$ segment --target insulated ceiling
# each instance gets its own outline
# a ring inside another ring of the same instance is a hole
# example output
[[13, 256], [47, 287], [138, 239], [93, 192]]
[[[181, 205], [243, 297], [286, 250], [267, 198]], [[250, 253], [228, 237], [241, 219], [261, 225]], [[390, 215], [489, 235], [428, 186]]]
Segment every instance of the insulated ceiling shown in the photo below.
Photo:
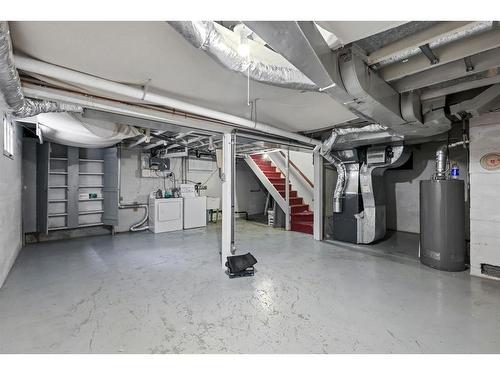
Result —
[[339, 39], [339, 43], [343, 45], [353, 42], [404, 24], [406, 22], [396, 21], [318, 21], [317, 24], [334, 34]]
[[[166, 94], [189, 102], [236, 115], [249, 118], [251, 111], [247, 103], [247, 79], [242, 75], [228, 71], [203, 52], [193, 47], [165, 22], [9, 22], [15, 52], [44, 61], [114, 81], [134, 85], [144, 85], [149, 81], [148, 90]], [[257, 120], [293, 131], [306, 131], [324, 128], [353, 119], [353, 114], [324, 94], [298, 91], [274, 87], [250, 81], [250, 99], [257, 99]]]

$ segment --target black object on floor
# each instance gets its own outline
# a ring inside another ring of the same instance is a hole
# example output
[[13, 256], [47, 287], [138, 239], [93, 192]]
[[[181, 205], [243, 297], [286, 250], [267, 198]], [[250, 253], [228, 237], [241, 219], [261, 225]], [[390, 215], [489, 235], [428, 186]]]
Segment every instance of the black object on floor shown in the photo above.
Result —
[[230, 278], [236, 277], [247, 276], [253, 276], [254, 272], [254, 266], [257, 262], [256, 258], [250, 253], [242, 255], [230, 256], [227, 257], [227, 262], [224, 264], [228, 267], [229, 271], [228, 273]]
[[254, 276], [254, 268], [253, 266], [248, 268], [243, 271], [235, 273], [228, 271], [228, 274], [229, 278], [243, 277]]

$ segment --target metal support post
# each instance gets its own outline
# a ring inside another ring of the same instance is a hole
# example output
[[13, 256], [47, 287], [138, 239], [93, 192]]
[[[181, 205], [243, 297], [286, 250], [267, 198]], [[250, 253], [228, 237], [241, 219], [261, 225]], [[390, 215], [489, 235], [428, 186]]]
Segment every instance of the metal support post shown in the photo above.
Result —
[[323, 198], [324, 172], [323, 163], [324, 159], [319, 152], [315, 152], [313, 157], [314, 169], [314, 179], [313, 200], [314, 220], [313, 231], [313, 235], [314, 239], [319, 241], [323, 240], [323, 212], [324, 202]]
[[235, 137], [234, 133], [224, 133], [223, 138], [223, 172], [222, 177], [223, 181], [222, 186], [222, 234], [221, 263], [222, 267], [225, 271], [226, 267], [225, 264], [227, 256], [234, 255], [234, 183], [235, 161]]

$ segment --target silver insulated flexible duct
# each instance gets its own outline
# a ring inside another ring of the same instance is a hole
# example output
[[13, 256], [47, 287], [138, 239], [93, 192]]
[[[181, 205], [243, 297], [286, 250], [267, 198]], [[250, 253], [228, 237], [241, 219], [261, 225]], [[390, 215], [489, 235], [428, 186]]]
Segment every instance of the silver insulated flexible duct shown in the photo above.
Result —
[[342, 204], [342, 200], [345, 191], [347, 174], [345, 165], [342, 160], [336, 157], [333, 153], [329, 152], [323, 155], [323, 157], [336, 167], [337, 175], [337, 180], [334, 192], [333, 199], [333, 213], [341, 213], [343, 209]]
[[379, 124], [372, 124], [361, 127], [341, 128], [333, 129], [331, 135], [323, 144], [320, 151], [324, 158], [330, 162], [336, 169], [338, 176], [333, 198], [333, 213], [339, 213], [343, 211], [342, 202], [342, 198], [343, 198], [347, 182], [347, 174], [344, 162], [332, 152], [334, 145], [342, 139], [342, 141], [351, 141], [363, 134], [372, 133], [381, 133], [387, 131], [387, 127]]
[[313, 91], [317, 91], [318, 87], [301, 72], [280, 55], [257, 42], [249, 39], [245, 41], [249, 50], [248, 57], [237, 51], [241, 43], [239, 35], [211, 21], [168, 21], [170, 25], [195, 47], [204, 51], [228, 69], [245, 75], [256, 81], [286, 88]]
[[327, 149], [331, 150], [335, 144], [343, 142], [349, 142], [354, 141], [359, 138], [363, 135], [370, 133], [382, 133], [387, 131], [389, 129], [387, 127], [379, 124], [371, 124], [360, 127], [342, 128], [334, 128], [329, 138], [328, 138], [321, 147], [325, 150]]
[[36, 99], [28, 99], [24, 97], [21, 86], [19, 75], [13, 61], [12, 54], [12, 49], [8, 25], [6, 21], [0, 21], [0, 106], [14, 117], [19, 118], [31, 117], [41, 113], [56, 112], [83, 112], [83, 108], [80, 106]]
[[144, 208], [145, 212], [143, 218], [138, 222], [130, 226], [129, 231], [133, 232], [137, 232], [142, 231], [149, 229], [149, 227], [147, 224], [149, 217], [149, 205], [147, 204], [143, 204], [137, 203], [139, 204], [119, 204], [118, 207], [120, 209], [131, 209]]

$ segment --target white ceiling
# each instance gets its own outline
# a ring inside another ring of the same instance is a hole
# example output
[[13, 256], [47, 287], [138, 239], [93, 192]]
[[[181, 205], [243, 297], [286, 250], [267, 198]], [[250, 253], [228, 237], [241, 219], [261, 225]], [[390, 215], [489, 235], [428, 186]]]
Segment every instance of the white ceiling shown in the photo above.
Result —
[[325, 29], [336, 35], [340, 42], [344, 45], [390, 29], [406, 23], [401, 21], [319, 21], [316, 23]]
[[[9, 22], [15, 53], [23, 53], [34, 58], [104, 78], [128, 84], [143, 84], [151, 79], [150, 90], [164, 92], [169, 95], [193, 103], [247, 118], [251, 112], [247, 104], [247, 81], [244, 76], [228, 71], [203, 52], [194, 48], [165, 22]], [[250, 98], [258, 98], [258, 121], [295, 131], [320, 129], [356, 118], [352, 114], [325, 94], [297, 91], [269, 86], [251, 81]], [[359, 24], [352, 29], [354, 39], [360, 32]], [[343, 39], [348, 30], [347, 26], [343, 25]]]

